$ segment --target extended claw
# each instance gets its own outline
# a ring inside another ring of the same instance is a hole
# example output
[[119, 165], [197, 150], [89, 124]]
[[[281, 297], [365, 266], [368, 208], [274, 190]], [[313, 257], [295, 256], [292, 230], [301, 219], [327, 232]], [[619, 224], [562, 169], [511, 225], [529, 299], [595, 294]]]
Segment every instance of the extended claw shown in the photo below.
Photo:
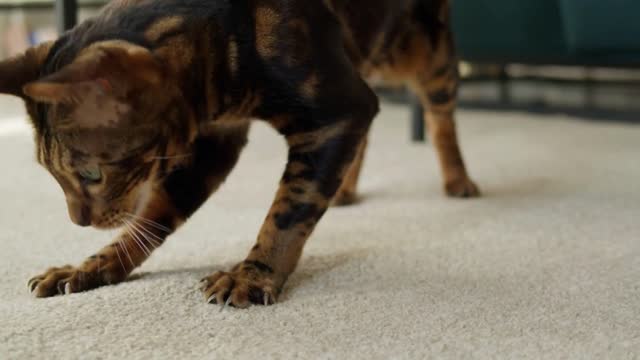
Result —
[[221, 307], [219, 312], [222, 312], [231, 302], [231, 296], [229, 296], [225, 303]]
[[31, 293], [33, 293], [37, 287], [37, 286], [39, 283], [39, 279], [35, 278], [31, 278], [33, 279], [30, 279], [27, 285], [28, 287], [28, 291]]
[[209, 297], [206, 302], [210, 304], [213, 304], [216, 299], [216, 295], [215, 293]]

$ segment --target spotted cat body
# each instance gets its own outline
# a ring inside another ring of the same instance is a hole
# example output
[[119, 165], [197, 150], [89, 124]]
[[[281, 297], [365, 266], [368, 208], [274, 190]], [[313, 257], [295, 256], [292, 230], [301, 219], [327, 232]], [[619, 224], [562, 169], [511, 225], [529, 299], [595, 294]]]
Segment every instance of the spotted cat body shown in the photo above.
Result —
[[36, 46], [20, 56], [0, 62], [0, 92], [23, 97], [35, 130], [38, 161], [50, 171], [65, 192], [70, 217], [76, 224], [104, 228], [125, 227], [115, 241], [76, 267], [53, 268], [29, 281], [30, 290], [39, 297], [78, 292], [122, 281], [195, 212], [221, 184], [236, 163], [246, 141], [251, 118], [269, 122], [286, 140], [289, 148], [287, 165], [271, 208], [247, 258], [227, 272], [217, 272], [203, 280], [202, 287], [207, 301], [246, 307], [252, 303], [273, 304], [297, 264], [306, 241], [332, 201], [336, 204], [349, 204], [356, 200], [356, 185], [365, 150], [367, 131], [378, 110], [378, 100], [365, 80], [376, 79], [410, 86], [428, 110], [425, 117], [440, 160], [447, 194], [458, 196], [476, 196], [479, 192], [466, 173], [456, 138], [453, 117], [457, 84], [457, 70], [446, 0], [113, 0], [94, 18], [85, 21], [56, 41]]

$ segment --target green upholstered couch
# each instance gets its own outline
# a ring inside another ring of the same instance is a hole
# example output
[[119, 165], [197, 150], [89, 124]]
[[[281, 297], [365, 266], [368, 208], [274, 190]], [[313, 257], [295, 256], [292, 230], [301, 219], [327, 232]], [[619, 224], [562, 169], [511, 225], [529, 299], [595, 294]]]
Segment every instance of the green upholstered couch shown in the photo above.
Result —
[[560, 64], [610, 66], [640, 66], [640, 0], [452, 0], [452, 18], [458, 51], [461, 58], [472, 62], [489, 63]]

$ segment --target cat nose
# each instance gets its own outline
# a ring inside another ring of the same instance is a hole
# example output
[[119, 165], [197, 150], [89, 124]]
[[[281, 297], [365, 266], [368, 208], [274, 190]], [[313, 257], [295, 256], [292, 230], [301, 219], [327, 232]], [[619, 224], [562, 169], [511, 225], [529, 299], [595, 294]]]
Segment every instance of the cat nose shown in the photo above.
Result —
[[71, 221], [77, 225], [84, 227], [90, 226], [92, 221], [91, 216], [91, 211], [88, 206], [83, 205], [69, 204], [68, 208]]
[[90, 216], [87, 216], [83, 214], [79, 218], [73, 219], [72, 220], [75, 224], [83, 227], [87, 227], [91, 225], [91, 220]]

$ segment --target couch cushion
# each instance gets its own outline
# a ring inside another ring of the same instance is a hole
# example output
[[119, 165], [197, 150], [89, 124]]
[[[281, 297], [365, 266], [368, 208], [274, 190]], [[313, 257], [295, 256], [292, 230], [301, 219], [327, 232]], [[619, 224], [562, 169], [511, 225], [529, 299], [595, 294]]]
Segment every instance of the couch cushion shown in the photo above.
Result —
[[558, 0], [461, 0], [452, 2], [452, 18], [457, 45], [462, 58], [474, 61], [495, 61], [552, 62], [562, 60], [567, 54], [562, 21]]
[[640, 48], [640, 1], [636, 0], [560, 0], [561, 11], [565, 28], [565, 34], [568, 47], [572, 53], [597, 53], [638, 52]]

